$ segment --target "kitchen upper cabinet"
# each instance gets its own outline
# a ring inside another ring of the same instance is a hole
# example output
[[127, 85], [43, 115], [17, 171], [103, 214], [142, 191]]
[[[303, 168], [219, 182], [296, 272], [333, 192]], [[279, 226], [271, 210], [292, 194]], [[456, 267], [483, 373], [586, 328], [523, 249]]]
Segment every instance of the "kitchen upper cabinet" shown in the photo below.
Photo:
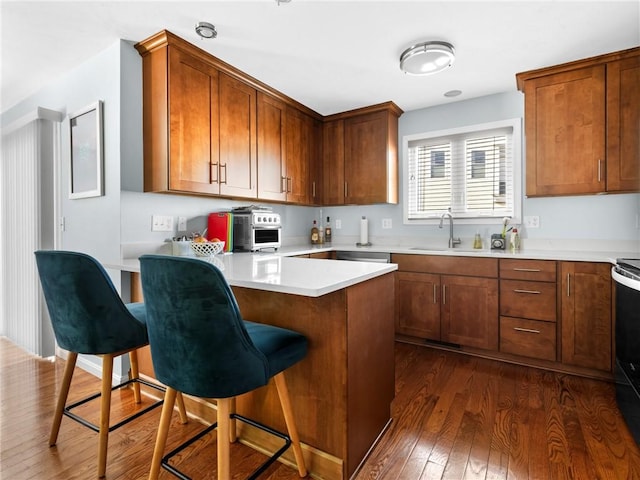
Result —
[[396, 275], [396, 331], [401, 334], [416, 337], [494, 351], [498, 349], [498, 296], [497, 259], [473, 259], [444, 256], [410, 255], [398, 254], [393, 256], [392, 261], [398, 264], [398, 271]]
[[[176, 48], [168, 48], [168, 67], [157, 70], [150, 79], [145, 73], [145, 81], [152, 89], [156, 78], [160, 78], [161, 85], [167, 86], [171, 83], [172, 89], [162, 89], [155, 95], [148, 95], [146, 89], [144, 99], [144, 114], [145, 191], [161, 192], [168, 191], [219, 194], [219, 73], [216, 69]], [[157, 135], [167, 122], [168, 115], [168, 135]], [[147, 132], [151, 126], [154, 132]]]
[[287, 153], [286, 138], [286, 104], [282, 101], [266, 94], [259, 92], [257, 97], [258, 121], [258, 172], [259, 184], [258, 195], [260, 199], [286, 201], [286, 157]]
[[311, 172], [317, 165], [318, 127], [314, 118], [276, 98], [259, 92], [258, 97], [258, 182], [259, 186], [258, 197], [262, 199], [304, 204], [313, 203], [314, 191], [311, 181]]
[[561, 305], [562, 333], [562, 363], [582, 367], [590, 368], [608, 372], [612, 372], [612, 305], [611, 265], [604, 263], [576, 262], [561, 262], [561, 288], [559, 294]]
[[607, 191], [612, 192], [618, 191], [627, 192], [640, 190], [640, 55], [626, 59], [607, 63], [607, 182]]
[[256, 144], [256, 90], [216, 68], [205, 53], [167, 32], [160, 33], [135, 46], [143, 57], [143, 118], [145, 191], [208, 194], [247, 198], [257, 198]]
[[640, 47], [628, 50], [561, 65], [517, 74], [518, 87], [525, 95], [526, 172], [526, 195], [533, 196], [569, 195], [633, 191], [640, 191], [640, 152], [638, 136], [638, 120], [640, 116], [640, 96], [638, 92]]
[[312, 187], [310, 179], [311, 166], [315, 166], [316, 145], [319, 140], [316, 136], [316, 130], [313, 118], [300, 111], [289, 106], [286, 115], [287, 126], [286, 130], [287, 134], [286, 189], [287, 201], [300, 204], [311, 204]]
[[220, 72], [220, 97], [219, 140], [220, 147], [219, 158], [219, 173], [220, 194], [227, 196], [251, 198], [257, 198], [257, 175], [256, 116], [256, 90], [249, 86]]
[[397, 152], [398, 134], [398, 118], [404, 112], [391, 102], [326, 117], [323, 134], [324, 184], [324, 205], [398, 203], [398, 156]]

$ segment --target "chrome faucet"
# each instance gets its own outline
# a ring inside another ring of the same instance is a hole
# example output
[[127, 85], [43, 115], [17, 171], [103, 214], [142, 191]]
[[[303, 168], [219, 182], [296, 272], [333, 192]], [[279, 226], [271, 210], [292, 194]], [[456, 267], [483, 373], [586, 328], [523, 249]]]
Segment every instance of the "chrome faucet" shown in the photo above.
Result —
[[442, 214], [439, 226], [440, 229], [442, 229], [445, 216], [449, 217], [450, 225], [450, 232], [448, 246], [450, 248], [454, 248], [454, 246], [461, 243], [460, 238], [454, 238], [453, 227], [453, 217], [451, 213], [451, 208], [449, 207], [448, 211]]

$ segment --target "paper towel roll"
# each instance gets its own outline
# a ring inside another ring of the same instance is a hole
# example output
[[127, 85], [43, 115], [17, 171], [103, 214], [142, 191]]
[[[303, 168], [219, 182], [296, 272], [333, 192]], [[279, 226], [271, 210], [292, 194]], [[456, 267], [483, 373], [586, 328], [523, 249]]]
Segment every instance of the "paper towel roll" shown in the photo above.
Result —
[[368, 220], [367, 218], [363, 216], [360, 222], [360, 244], [365, 246], [368, 242]]

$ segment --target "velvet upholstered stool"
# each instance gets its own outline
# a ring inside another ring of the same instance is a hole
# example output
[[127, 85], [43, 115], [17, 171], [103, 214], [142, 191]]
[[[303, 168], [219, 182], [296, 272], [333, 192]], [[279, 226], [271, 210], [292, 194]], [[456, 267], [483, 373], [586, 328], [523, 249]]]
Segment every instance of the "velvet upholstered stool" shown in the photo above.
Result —
[[[141, 403], [140, 383], [164, 392], [164, 388], [140, 379], [138, 372], [137, 349], [148, 344], [145, 307], [143, 303], [124, 304], [103, 267], [92, 257], [83, 253], [63, 251], [41, 251], [34, 252], [43, 291], [56, 340], [60, 348], [69, 351], [49, 440], [50, 446], [56, 445], [63, 415], [68, 417], [99, 433], [98, 477], [104, 477], [106, 472], [108, 436], [110, 432], [158, 406], [164, 402], [157, 401], [127, 417], [114, 425], [110, 426], [111, 391], [130, 385], [133, 387], [135, 403]], [[89, 354], [102, 356], [102, 384], [100, 392], [66, 406], [67, 399], [78, 354]], [[131, 379], [112, 388], [113, 358], [129, 353], [131, 368]], [[94, 425], [71, 410], [99, 397], [101, 410], [99, 425]], [[180, 396], [178, 405], [183, 423], [187, 421], [184, 405]]]
[[[243, 320], [231, 288], [218, 268], [204, 260], [194, 258], [153, 255], [143, 255], [140, 259], [142, 285], [147, 311], [147, 321], [153, 365], [157, 379], [167, 386], [149, 479], [157, 479], [161, 466], [183, 479], [190, 478], [169, 463], [171, 457], [213, 429], [217, 429], [217, 468], [219, 480], [228, 480], [230, 476], [230, 442], [235, 441], [235, 420], [243, 421], [286, 440], [284, 445], [248, 478], [256, 478], [291, 445], [300, 477], [307, 475], [284, 375], [284, 371], [305, 357], [307, 352], [307, 340], [303, 335], [289, 330]], [[214, 398], [217, 404], [217, 421], [195, 437], [163, 457], [168, 432], [171, 410], [177, 391], [200, 398]], [[267, 384], [273, 376], [276, 385], [289, 435], [277, 431], [234, 413], [234, 398]]]

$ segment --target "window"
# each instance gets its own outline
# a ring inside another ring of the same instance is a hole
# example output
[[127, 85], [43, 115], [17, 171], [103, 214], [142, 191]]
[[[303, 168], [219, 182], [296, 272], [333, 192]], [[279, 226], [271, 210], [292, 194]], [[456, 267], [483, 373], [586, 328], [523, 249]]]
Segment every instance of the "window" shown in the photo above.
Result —
[[413, 135], [404, 137], [405, 151], [404, 203], [405, 221], [409, 223], [438, 218], [450, 208], [455, 218], [470, 219], [501, 219], [506, 216], [514, 218], [520, 218], [520, 152], [521, 148], [520, 131], [520, 119], [466, 127], [461, 129]]

